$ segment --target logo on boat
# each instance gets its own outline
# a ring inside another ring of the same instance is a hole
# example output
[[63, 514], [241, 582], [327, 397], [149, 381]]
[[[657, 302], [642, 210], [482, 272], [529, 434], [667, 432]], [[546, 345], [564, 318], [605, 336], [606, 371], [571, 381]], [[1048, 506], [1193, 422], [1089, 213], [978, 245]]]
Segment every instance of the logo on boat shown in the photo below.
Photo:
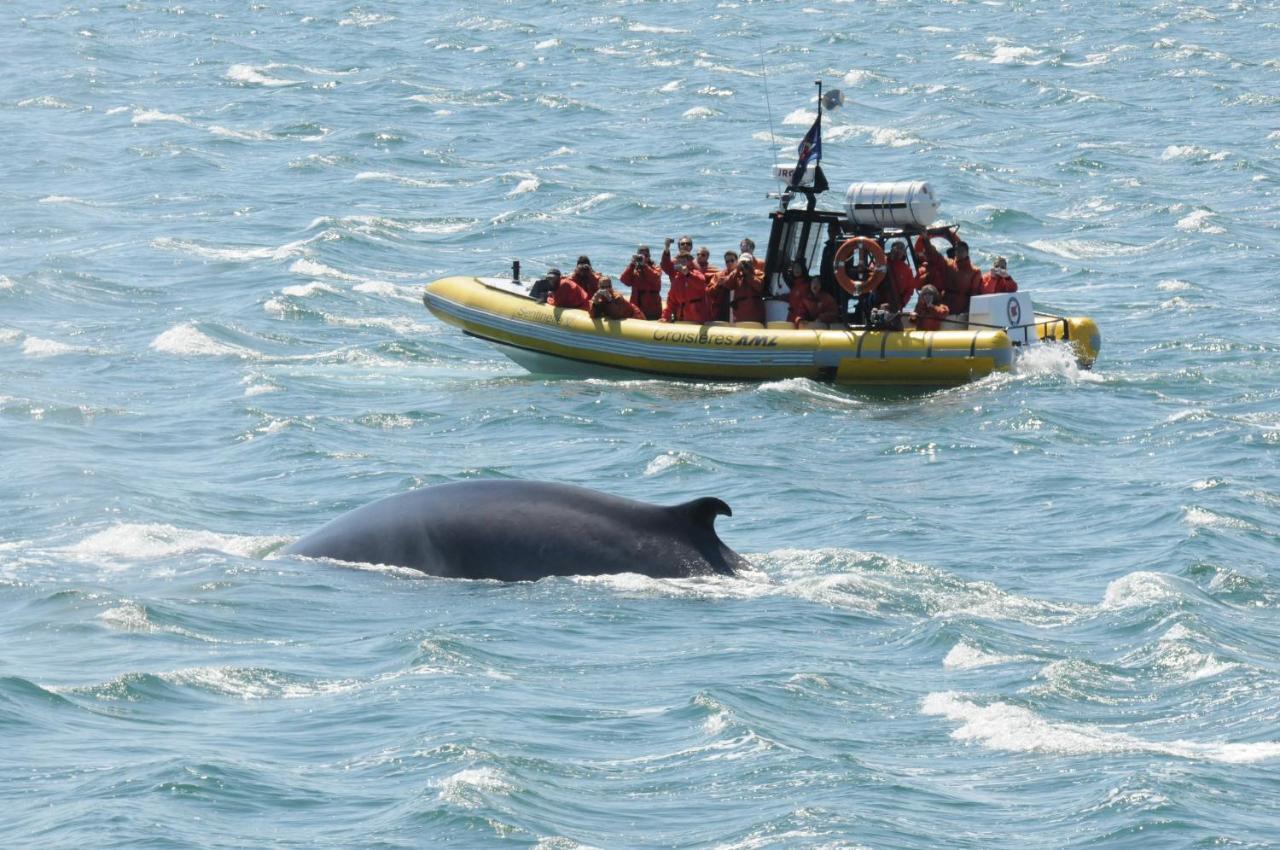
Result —
[[723, 334], [709, 334], [704, 331], [659, 329], [654, 332], [653, 337], [654, 341], [660, 341], [686, 343], [698, 343], [719, 346], [775, 347], [779, 344], [776, 337], [768, 335], [734, 336]]
[[1010, 326], [1015, 326], [1021, 324], [1021, 308], [1017, 299], [1011, 297], [1007, 303], [1007, 314]]

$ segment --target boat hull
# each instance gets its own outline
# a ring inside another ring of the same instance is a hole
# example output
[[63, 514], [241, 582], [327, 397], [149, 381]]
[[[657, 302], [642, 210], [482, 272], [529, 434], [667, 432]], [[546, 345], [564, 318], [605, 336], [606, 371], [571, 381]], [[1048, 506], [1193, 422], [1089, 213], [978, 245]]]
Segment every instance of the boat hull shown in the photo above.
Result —
[[473, 336], [487, 340], [529, 371], [549, 374], [633, 376], [637, 373], [695, 379], [728, 380], [766, 380], [802, 377], [856, 384], [895, 385], [955, 385], [1012, 367], [1015, 349], [1004, 330], [883, 331], [836, 329], [810, 330], [744, 327], [721, 323], [703, 325], [630, 320], [592, 319], [585, 310], [556, 308], [535, 302], [511, 281], [458, 276], [433, 281], [424, 290], [424, 304], [435, 316]]

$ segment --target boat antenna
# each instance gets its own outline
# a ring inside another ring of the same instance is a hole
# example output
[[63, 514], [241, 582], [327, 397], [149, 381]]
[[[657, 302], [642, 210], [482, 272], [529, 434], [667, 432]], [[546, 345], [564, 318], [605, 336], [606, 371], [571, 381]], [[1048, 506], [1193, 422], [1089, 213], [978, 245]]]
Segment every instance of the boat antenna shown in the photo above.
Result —
[[778, 161], [777, 142], [773, 127], [772, 114], [767, 81], [767, 71], [763, 50], [760, 56], [764, 86], [764, 90], [768, 119], [770, 130], [770, 141], [773, 152], [774, 166], [778, 166]]

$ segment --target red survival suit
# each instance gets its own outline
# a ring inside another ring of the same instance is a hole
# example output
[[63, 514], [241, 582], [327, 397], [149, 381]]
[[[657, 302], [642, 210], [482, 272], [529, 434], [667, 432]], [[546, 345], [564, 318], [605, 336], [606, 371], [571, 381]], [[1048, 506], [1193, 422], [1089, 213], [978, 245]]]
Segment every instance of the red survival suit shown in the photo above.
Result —
[[555, 307], [587, 310], [590, 299], [585, 290], [578, 284], [571, 279], [562, 277], [556, 288], [547, 299], [547, 304]]
[[579, 285], [585, 291], [589, 297], [594, 295], [598, 290], [600, 285], [601, 275], [593, 270], [580, 270], [576, 268], [569, 278]]
[[967, 259], [958, 261], [945, 258], [924, 234], [917, 238], [915, 247], [917, 252], [923, 252], [926, 260], [919, 276], [919, 289], [930, 283], [936, 287], [952, 315], [968, 312], [969, 300], [972, 295], [979, 294], [982, 282], [982, 273]]
[[949, 315], [949, 308], [944, 304], [923, 305], [918, 303], [914, 315], [916, 319], [916, 329], [923, 331], [935, 331], [940, 329], [942, 320]]
[[624, 296], [611, 290], [603, 290], [604, 294], [592, 299], [588, 311], [591, 318], [600, 318], [612, 320], [635, 319], [645, 319], [644, 313]]
[[736, 265], [716, 276], [715, 288], [732, 294], [732, 321], [737, 322], [765, 322], [765, 316], [763, 295], [764, 291], [764, 277], [754, 270], [749, 281], [745, 279], [740, 266]]
[[707, 281], [705, 277], [692, 262], [687, 265], [684, 272], [677, 270], [668, 251], [664, 251], [661, 258], [661, 268], [668, 276], [670, 283], [666, 306], [661, 315], [662, 321], [680, 321], [698, 323], [705, 323], [713, 320], [712, 306], [707, 290]]
[[803, 321], [831, 323], [840, 321], [839, 306], [834, 298], [827, 292], [821, 291], [814, 295], [808, 282], [801, 280], [793, 280], [789, 303], [789, 311], [787, 319], [799, 328]]
[[996, 274], [993, 270], [982, 277], [980, 294], [984, 295], [1017, 292], [1017, 285], [1013, 278], [1007, 274], [1003, 275]]
[[661, 286], [661, 272], [658, 267], [649, 262], [637, 269], [630, 265], [620, 274], [620, 281], [631, 288], [630, 302], [640, 309], [644, 318], [652, 320], [658, 319], [662, 311]]
[[728, 291], [716, 285], [716, 280], [722, 272], [718, 267], [709, 263], [704, 266], [695, 261], [694, 267], [703, 273], [707, 286], [707, 292], [713, 320], [729, 321], [729, 312]]
[[905, 260], [899, 261], [891, 258], [887, 260], [888, 272], [897, 300], [897, 310], [904, 310], [917, 289], [917, 280], [910, 267], [909, 263]]

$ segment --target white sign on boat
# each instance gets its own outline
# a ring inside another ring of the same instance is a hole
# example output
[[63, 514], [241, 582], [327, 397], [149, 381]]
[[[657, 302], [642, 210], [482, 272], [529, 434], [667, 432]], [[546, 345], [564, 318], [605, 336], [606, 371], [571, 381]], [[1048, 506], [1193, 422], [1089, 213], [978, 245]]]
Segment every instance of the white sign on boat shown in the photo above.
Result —
[[773, 174], [774, 178], [788, 185], [798, 185], [811, 188], [814, 184], [815, 167], [811, 166], [807, 168], [799, 184], [794, 184], [791, 182], [796, 172], [796, 166], [791, 166], [775, 165], [773, 168]]

